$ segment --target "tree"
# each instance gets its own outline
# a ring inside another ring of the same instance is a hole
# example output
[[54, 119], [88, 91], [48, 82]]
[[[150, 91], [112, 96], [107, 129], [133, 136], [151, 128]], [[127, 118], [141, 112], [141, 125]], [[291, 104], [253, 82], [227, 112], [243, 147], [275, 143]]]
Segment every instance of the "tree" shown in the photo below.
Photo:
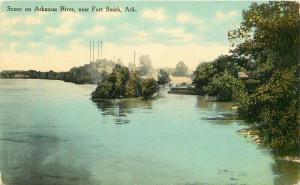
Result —
[[143, 95], [144, 99], [148, 99], [152, 97], [157, 91], [158, 93], [159, 88], [158, 84], [155, 80], [154, 78], [146, 78], [148, 79], [143, 79], [142, 84], [142, 97]]
[[232, 56], [228, 55], [220, 55], [219, 57], [212, 61], [213, 67], [216, 71], [216, 73], [220, 74], [225, 72], [226, 71], [232, 75], [232, 76], [237, 77], [237, 73], [244, 67], [240, 66], [241, 62], [236, 59]]
[[215, 95], [219, 101], [231, 101], [237, 98], [240, 93], [240, 92], [243, 88], [243, 86], [240, 80], [239, 80], [230, 74], [229, 72], [225, 71], [225, 73], [221, 75], [215, 75], [212, 79], [212, 81], [208, 84], [206, 88], [206, 92], [210, 95]]
[[102, 81], [104, 82], [99, 83], [97, 86], [96, 90], [93, 92], [92, 93], [92, 98], [95, 99], [107, 99], [111, 98], [112, 93], [113, 89], [113, 84], [111, 82], [107, 81]]
[[297, 61], [299, 49], [299, 26], [300, 22], [299, 9], [299, 5], [297, 2], [275, 1], [265, 3], [252, 3], [249, 9], [243, 12], [243, 19], [240, 28], [233, 30], [228, 33], [229, 38], [236, 46], [232, 53], [241, 58], [247, 58], [255, 63], [255, 68], [252, 72], [253, 79], [257, 81], [253, 88], [244, 92], [240, 99], [239, 113], [244, 117], [255, 121], [258, 125], [257, 129], [262, 141], [271, 146], [278, 153], [289, 153], [298, 151], [299, 141], [299, 124], [296, 118], [298, 110], [299, 102], [297, 90]]
[[168, 84], [171, 80], [169, 76], [169, 73], [161, 69], [160, 70], [158, 76], [158, 84], [160, 85], [164, 85]]
[[175, 76], [182, 76], [180, 77], [186, 76], [188, 71], [188, 67], [183, 63], [185, 62], [180, 61], [176, 66], [175, 70], [173, 74]]
[[207, 85], [210, 83], [213, 77], [217, 72], [217, 71], [211, 62], [208, 63], [204, 62], [200, 64], [199, 64], [196, 69], [193, 73], [192, 84], [195, 85], [195, 88], [197, 92], [201, 95], [205, 95], [207, 93], [206, 90]]
[[140, 67], [139, 65], [138, 71], [139, 75], [143, 76], [148, 74], [152, 73], [153, 68], [152, 66], [151, 59], [149, 55], [142, 55], [141, 57], [140, 55], [139, 61]]
[[236, 49], [232, 52], [242, 56], [246, 56], [252, 59], [258, 64], [263, 63], [268, 60], [272, 60], [273, 64], [276, 69], [283, 68], [289, 68], [296, 65], [299, 48], [299, 25], [300, 21], [299, 12], [299, 4], [296, 2], [272, 1], [268, 3], [253, 3], [248, 10], [243, 12], [243, 19], [238, 29], [229, 31], [228, 35], [233, 44], [237, 44]]
[[129, 71], [127, 67], [116, 64], [114, 68], [113, 69], [112, 73], [109, 75], [108, 80], [110, 82], [113, 84], [113, 88], [112, 97], [119, 98], [123, 97], [125, 95], [127, 82], [129, 78]]
[[131, 72], [130, 71], [130, 75], [129, 79], [127, 83], [125, 96], [128, 97], [139, 97], [141, 94], [141, 79], [135, 71]]
[[297, 89], [294, 87], [296, 83], [295, 68], [282, 71], [278, 70], [275, 71], [269, 82], [257, 88], [254, 93], [242, 96], [240, 100], [239, 113], [244, 117], [253, 121], [260, 123], [258, 127], [259, 133], [263, 141], [272, 147], [277, 153], [290, 154], [297, 151], [299, 144], [299, 130], [298, 132], [299, 125], [297, 122], [297, 104], [299, 103], [296, 98], [297, 94]]
[[[218, 96], [218, 100], [225, 101], [232, 101], [237, 95], [239, 91], [240, 93], [241, 84], [240, 80], [237, 79], [237, 75], [240, 70], [245, 70], [247, 67], [247, 62], [243, 59], [239, 59], [235, 56], [229, 55], [222, 55], [217, 58], [211, 62], [207, 63], [203, 63], [199, 64], [193, 74], [193, 83], [196, 87], [196, 91], [201, 95], [205, 95], [206, 94]], [[222, 83], [226, 83], [223, 86]]]

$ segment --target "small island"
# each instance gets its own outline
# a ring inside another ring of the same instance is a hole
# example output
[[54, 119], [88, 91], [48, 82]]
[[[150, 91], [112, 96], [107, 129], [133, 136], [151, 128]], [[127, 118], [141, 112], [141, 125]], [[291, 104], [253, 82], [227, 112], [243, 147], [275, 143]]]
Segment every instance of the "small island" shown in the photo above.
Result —
[[100, 82], [97, 86], [96, 90], [92, 94], [92, 100], [107, 99], [124, 98], [143, 97], [144, 99], [148, 99], [154, 96], [158, 92], [159, 88], [158, 82], [153, 78], [148, 78], [142, 79], [135, 70], [131, 71], [126, 67], [119, 64], [116, 64], [111, 73], [108, 77]]

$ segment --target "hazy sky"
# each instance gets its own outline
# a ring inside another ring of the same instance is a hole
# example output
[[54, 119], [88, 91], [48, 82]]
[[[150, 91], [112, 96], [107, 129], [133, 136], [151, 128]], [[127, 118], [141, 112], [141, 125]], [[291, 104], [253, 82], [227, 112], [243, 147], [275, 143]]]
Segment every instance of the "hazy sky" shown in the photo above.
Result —
[[[227, 31], [238, 26], [241, 19], [242, 10], [247, 8], [250, 4], [249, 2], [219, 2], [119, 2], [114, 1], [106, 2], [41, 2], [1, 2], [0, 35], [1, 48], [0, 53], [0, 70], [13, 69], [26, 69], [66, 71], [73, 66], [82, 65], [89, 62], [89, 40], [103, 40], [103, 58], [115, 59], [121, 58], [124, 64], [133, 61], [133, 51], [137, 52], [137, 59], [140, 55], [149, 54], [155, 67], [173, 67], [182, 59], [190, 68], [194, 68], [201, 61], [208, 61], [228, 52], [230, 44], [227, 38]], [[58, 8], [62, 6], [74, 8], [77, 12], [51, 12], [45, 13], [33, 11], [36, 6], [41, 7]], [[7, 6], [25, 8], [31, 8], [32, 12], [7, 12]], [[105, 12], [106, 6], [122, 8], [124, 13]], [[91, 6], [104, 8], [103, 12], [91, 12]], [[135, 8], [138, 12], [124, 12], [126, 6]], [[78, 11], [79, 7], [90, 8], [90, 12], [84, 13]], [[95, 56], [97, 59], [97, 53], [95, 49]]]

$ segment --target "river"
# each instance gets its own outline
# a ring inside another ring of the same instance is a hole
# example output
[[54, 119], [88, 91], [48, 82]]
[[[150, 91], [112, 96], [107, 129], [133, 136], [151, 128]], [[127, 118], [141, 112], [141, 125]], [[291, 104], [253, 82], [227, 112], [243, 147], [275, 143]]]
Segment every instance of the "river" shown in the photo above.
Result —
[[96, 103], [90, 100], [90, 93], [95, 89], [95, 85], [77, 85], [60, 81], [38, 80], [0, 80], [0, 171], [4, 185], [84, 185], [178, 185], [225, 185], [230, 184], [239, 185], [243, 184], [252, 185], [282, 185], [296, 184], [299, 179], [299, 165], [290, 162], [278, 160], [273, 157], [269, 150], [254, 144], [251, 140], [239, 135], [237, 131], [246, 127], [243, 122], [235, 119], [224, 119], [235, 114], [231, 109], [232, 103], [218, 103], [203, 97], [188, 95], [171, 95], [162, 90], [160, 99], [151, 101], [133, 100], [118, 100]]

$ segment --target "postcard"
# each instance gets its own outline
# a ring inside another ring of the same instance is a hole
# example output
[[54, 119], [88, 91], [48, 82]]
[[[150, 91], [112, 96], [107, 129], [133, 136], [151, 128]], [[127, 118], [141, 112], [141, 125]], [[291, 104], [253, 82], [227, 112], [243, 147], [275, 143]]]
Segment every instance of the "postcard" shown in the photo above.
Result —
[[294, 1], [121, 1], [9, 1], [0, 1], [1, 8], [0, 26], [0, 185], [230, 185], [300, 185], [299, 95], [300, 27], [299, 2]]

